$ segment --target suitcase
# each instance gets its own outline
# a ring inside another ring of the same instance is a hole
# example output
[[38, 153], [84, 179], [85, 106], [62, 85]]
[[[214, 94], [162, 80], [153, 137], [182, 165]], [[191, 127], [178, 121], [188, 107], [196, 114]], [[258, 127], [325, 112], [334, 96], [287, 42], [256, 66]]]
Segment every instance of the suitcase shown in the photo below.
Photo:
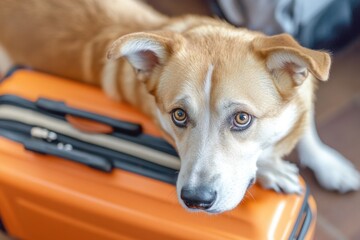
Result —
[[128, 105], [110, 100], [101, 90], [93, 86], [29, 70], [21, 69], [15, 71], [0, 83], [0, 229], [17, 239], [42, 240], [87, 239], [242, 239], [312, 239], [316, 220], [316, 205], [303, 180], [301, 182], [305, 190], [302, 195], [286, 195], [263, 189], [255, 184], [242, 202], [235, 210], [217, 215], [210, 215], [203, 213], [190, 213], [181, 207], [176, 197], [175, 182], [180, 163], [175, 150], [161, 138], [161, 133], [148, 118]]

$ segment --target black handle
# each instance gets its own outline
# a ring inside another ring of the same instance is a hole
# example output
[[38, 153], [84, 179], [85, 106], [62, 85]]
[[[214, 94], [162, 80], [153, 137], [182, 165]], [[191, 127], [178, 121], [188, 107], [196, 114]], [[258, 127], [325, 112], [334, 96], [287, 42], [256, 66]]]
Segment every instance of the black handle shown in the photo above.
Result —
[[38, 140], [31, 140], [24, 143], [25, 150], [29, 150], [38, 153], [51, 155], [81, 163], [91, 167], [102, 171], [109, 172], [112, 170], [112, 165], [109, 161], [102, 157], [86, 153], [81, 151], [75, 150], [65, 150], [57, 148], [55, 145]]
[[78, 109], [67, 106], [64, 102], [59, 101], [55, 101], [43, 98], [39, 98], [35, 103], [37, 107], [43, 110], [53, 113], [65, 115], [69, 114], [73, 116], [91, 120], [94, 121], [105, 124], [114, 128], [114, 130], [123, 133], [134, 136], [136, 136], [142, 133], [142, 129], [140, 124], [136, 124], [128, 122], [122, 121], [108, 117], [96, 114]]

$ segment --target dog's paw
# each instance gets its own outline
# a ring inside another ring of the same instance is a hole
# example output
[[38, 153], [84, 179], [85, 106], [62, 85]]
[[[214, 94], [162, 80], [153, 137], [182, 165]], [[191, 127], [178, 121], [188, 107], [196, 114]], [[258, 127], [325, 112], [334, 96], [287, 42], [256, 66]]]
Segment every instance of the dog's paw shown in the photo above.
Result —
[[347, 193], [345, 192], [360, 190], [360, 175], [351, 162], [349, 161], [339, 153], [337, 151], [326, 145], [321, 145], [313, 155], [310, 161], [319, 161], [319, 164], [313, 165], [312, 169], [320, 185], [329, 190], [333, 190], [338, 191], [341, 193]]
[[261, 186], [267, 189], [272, 189], [277, 192], [292, 193], [302, 193], [302, 188], [299, 181], [298, 169], [296, 165], [286, 161], [280, 160], [273, 161], [266, 161], [258, 163], [257, 180], [261, 185]]

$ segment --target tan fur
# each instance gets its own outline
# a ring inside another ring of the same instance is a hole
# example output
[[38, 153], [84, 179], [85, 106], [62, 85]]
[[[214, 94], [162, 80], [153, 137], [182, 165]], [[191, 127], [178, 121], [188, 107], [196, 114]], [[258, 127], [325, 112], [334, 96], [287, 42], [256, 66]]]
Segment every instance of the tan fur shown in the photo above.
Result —
[[329, 73], [331, 60], [329, 54], [325, 52], [317, 51], [305, 48], [301, 46], [289, 35], [286, 34], [276, 35], [277, 36], [258, 38], [254, 43], [254, 49], [255, 49], [264, 55], [267, 56], [276, 52], [282, 51], [290, 53], [296, 55], [306, 62], [308, 69], [317, 79], [325, 81], [329, 78]]
[[[101, 1], [91, 0], [58, 1], [54, 0], [47, 1], [37, 0], [1, 0], [0, 5], [0, 42], [7, 50], [15, 63], [28, 65], [41, 70], [67, 77], [97, 84], [101, 82], [99, 78], [106, 55], [105, 50], [113, 40], [127, 33], [158, 28], [168, 18], [156, 12], [146, 5], [139, 1], [129, 1], [105, 0]], [[84, 67], [84, 60], [88, 62]], [[89, 56], [91, 59], [83, 59]]]

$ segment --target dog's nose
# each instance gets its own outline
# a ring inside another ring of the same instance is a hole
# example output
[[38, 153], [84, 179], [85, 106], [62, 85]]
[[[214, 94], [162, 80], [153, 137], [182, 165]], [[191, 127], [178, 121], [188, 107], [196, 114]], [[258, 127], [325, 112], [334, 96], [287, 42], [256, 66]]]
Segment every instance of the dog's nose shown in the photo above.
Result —
[[194, 209], [198, 209], [205, 210], [210, 208], [214, 203], [216, 199], [216, 191], [214, 191], [208, 188], [204, 187], [191, 188], [183, 187], [181, 191], [181, 198], [186, 206], [189, 208]]

